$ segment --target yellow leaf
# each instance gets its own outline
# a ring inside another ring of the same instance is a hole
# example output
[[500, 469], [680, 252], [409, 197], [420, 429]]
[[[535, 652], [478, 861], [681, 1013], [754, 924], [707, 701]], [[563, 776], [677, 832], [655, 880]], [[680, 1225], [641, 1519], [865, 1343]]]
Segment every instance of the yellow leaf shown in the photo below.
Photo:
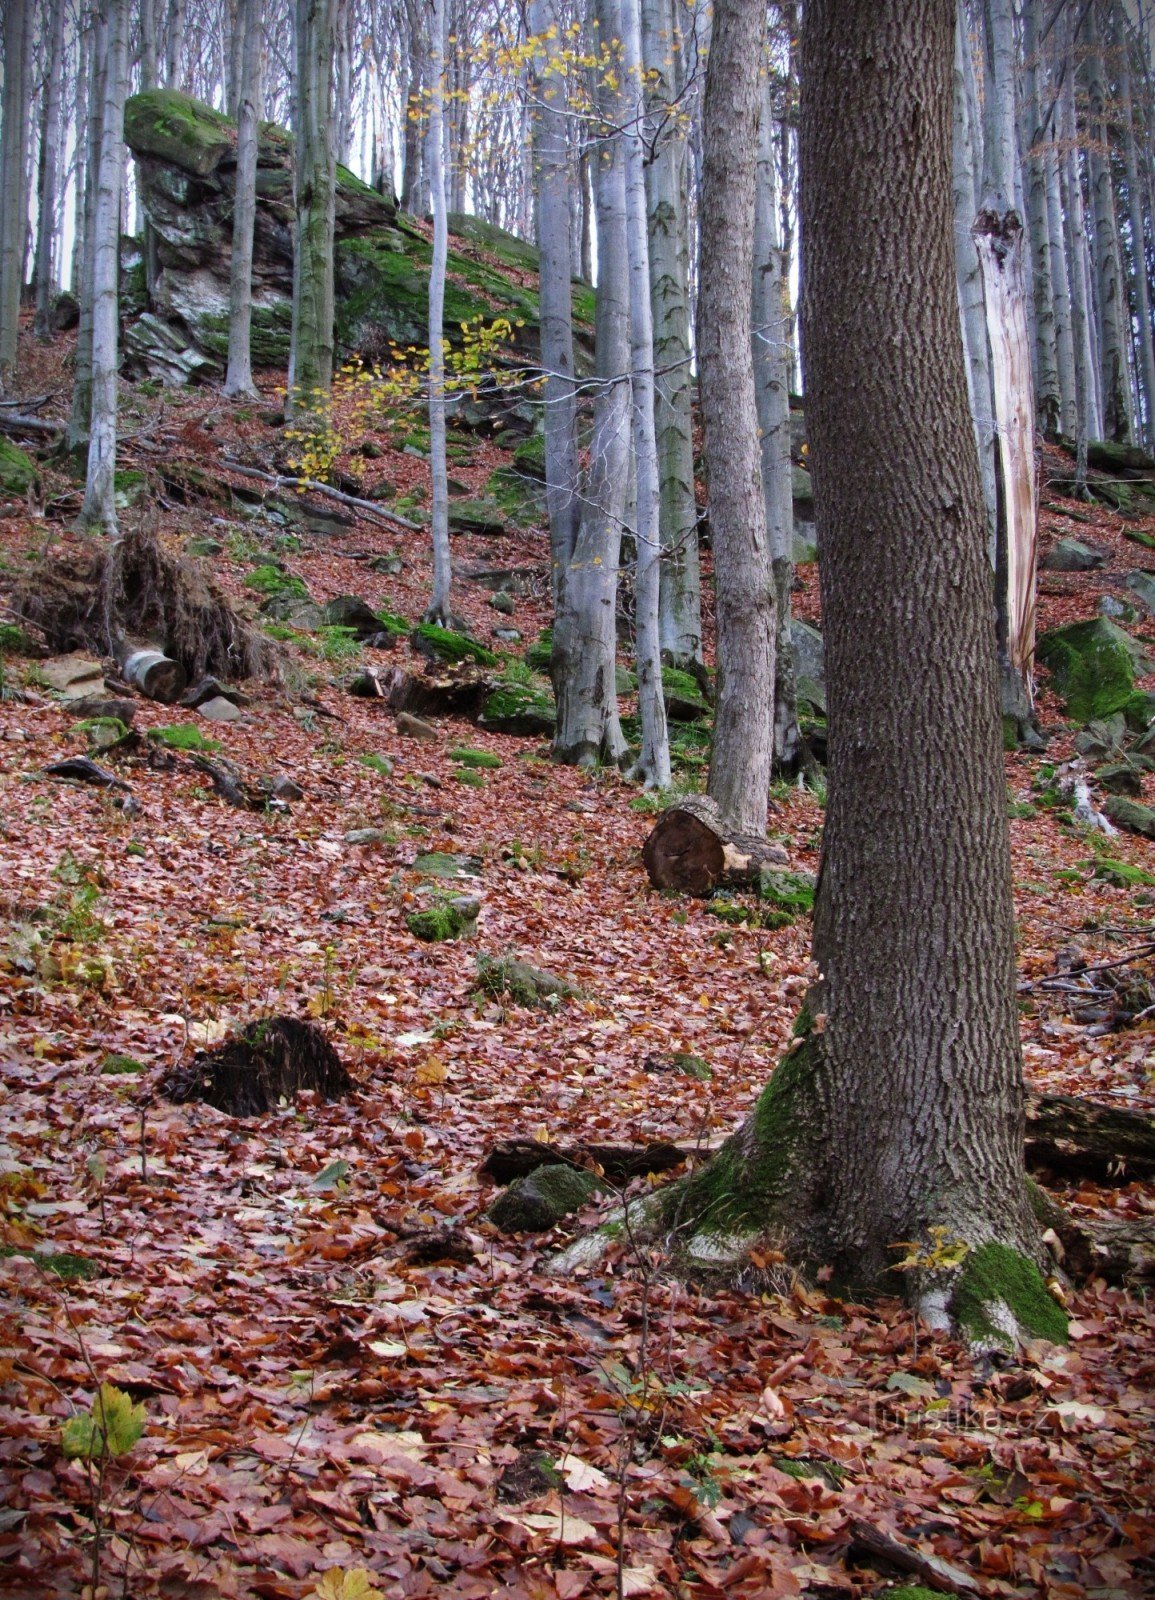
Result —
[[373, 1576], [366, 1568], [331, 1568], [323, 1576], [307, 1600], [384, 1600], [383, 1593], [373, 1584]]
[[416, 1083], [427, 1085], [434, 1085], [446, 1082], [449, 1076], [449, 1070], [445, 1063], [437, 1056], [431, 1055], [417, 1067], [414, 1076]]

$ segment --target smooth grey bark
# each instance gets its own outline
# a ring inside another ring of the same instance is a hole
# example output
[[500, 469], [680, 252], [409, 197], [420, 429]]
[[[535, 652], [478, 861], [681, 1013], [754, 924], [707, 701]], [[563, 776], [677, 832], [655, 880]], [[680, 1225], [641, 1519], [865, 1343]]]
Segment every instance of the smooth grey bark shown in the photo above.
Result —
[[1039, 88], [1038, 33], [1036, 22], [1036, 0], [1027, 0], [1023, 12], [1024, 91], [1023, 96], [1024, 129], [1023, 174], [1027, 219], [1031, 289], [1034, 312], [1035, 357], [1034, 364], [1035, 409], [1039, 428], [1044, 437], [1055, 438], [1061, 429], [1062, 408], [1047, 207], [1045, 162]]
[[11, 0], [5, 9], [3, 33], [4, 78], [0, 143], [0, 394], [10, 386], [16, 361], [27, 227], [26, 161], [29, 139], [30, 62], [32, 43], [28, 25], [31, 9], [19, 0]]
[[[815, 943], [826, 1023], [808, 1097], [817, 1123], [795, 1178], [803, 1238], [813, 1253], [858, 1282], [879, 1277], [892, 1262], [895, 1239], [924, 1239], [933, 1224], [974, 1245], [994, 1239], [1032, 1256], [1038, 1248], [1023, 1177], [1022, 1066], [1017, 1025], [1010, 862], [981, 492], [969, 419], [956, 297], [950, 204], [953, 0], [806, 0], [802, 37], [801, 200], [807, 261], [803, 323], [810, 447], [819, 531], [830, 736], [829, 789]], [[936, 437], [928, 448], [924, 418], [934, 413]]]
[[1074, 435], [1077, 425], [1077, 380], [1071, 296], [1061, 192], [1060, 155], [1056, 145], [1052, 120], [1044, 154], [1048, 243], [1061, 408], [1061, 424], [1064, 434]]
[[551, 583], [556, 612], [563, 574], [574, 549], [579, 524], [578, 465], [571, 289], [571, 221], [564, 76], [558, 67], [560, 53], [559, 20], [554, 0], [532, 0], [529, 12], [530, 34], [539, 41], [533, 86], [536, 103], [533, 143], [538, 190], [538, 235], [540, 250], [540, 303], [541, 353], [544, 372], [544, 430], [547, 503], [551, 544]]
[[1094, 225], [1094, 249], [1103, 435], [1120, 443], [1130, 440], [1132, 428], [1130, 387], [1127, 354], [1127, 309], [1121, 271], [1117, 226], [1109, 158], [1110, 130], [1107, 114], [1107, 88], [1098, 26], [1093, 4], [1085, 22], [1085, 62], [1090, 140], [1087, 157]]
[[1088, 292], [1089, 262], [1077, 140], [1073, 69], [1068, 69], [1060, 94], [1060, 128], [1063, 147], [1060, 175], [1066, 248], [1071, 296], [1071, 316], [1075, 363], [1076, 438], [1081, 444], [1084, 463], [1088, 437], [1100, 438], [1102, 433], [1097, 384], [1097, 366], [1093, 337], [1093, 314]]
[[321, 417], [327, 409], [332, 380], [334, 305], [335, 158], [332, 111], [332, 67], [334, 39], [332, 0], [295, 0], [295, 68], [293, 90], [293, 127], [295, 146], [294, 260], [291, 340], [286, 411], [293, 417]]
[[[616, 690], [616, 608], [621, 539], [625, 518], [631, 447], [631, 396], [627, 378], [630, 356], [630, 316], [624, 146], [617, 132], [624, 123], [621, 80], [602, 76], [596, 88], [602, 135], [594, 146], [591, 161], [598, 244], [598, 278], [596, 294], [596, 377], [589, 465], [577, 539], [565, 570], [554, 628], [551, 668], [557, 700], [557, 721], [552, 753], [556, 760], [574, 765], [621, 764], [627, 751], [619, 720]], [[597, 0], [597, 15], [602, 38], [620, 37], [620, 13], [616, 0]]]
[[997, 501], [993, 397], [982, 279], [972, 231], [979, 204], [978, 182], [982, 166], [981, 151], [982, 127], [979, 115], [973, 60], [968, 36], [965, 0], [957, 0], [954, 70], [952, 164], [955, 261], [970, 401], [979, 461], [988, 533], [988, 552], [992, 569], [996, 561]]
[[444, 152], [446, 0], [430, 0], [430, 91], [427, 127], [427, 165], [433, 221], [433, 249], [428, 291], [429, 351], [429, 409], [433, 574], [432, 593], [424, 620], [450, 627], [452, 570], [449, 538], [446, 427], [445, 355], [443, 333], [445, 284], [448, 241]]
[[142, 92], [157, 86], [160, 42], [158, 36], [158, 18], [159, 0], [141, 0], [139, 11], [140, 22], [139, 85]]
[[56, 284], [57, 211], [59, 192], [61, 144], [63, 136], [62, 87], [64, 64], [65, 0], [51, 0], [47, 21], [47, 55], [44, 112], [41, 126], [38, 219], [34, 272], [35, 306], [34, 333], [43, 341], [51, 337], [50, 313]]
[[773, 711], [773, 758], [778, 771], [793, 772], [802, 757], [801, 733], [798, 726], [794, 654], [791, 632], [791, 591], [794, 573], [793, 548], [793, 508], [789, 382], [791, 358], [791, 322], [788, 275], [781, 244], [777, 163], [769, 75], [763, 73], [757, 159], [753, 259], [752, 318], [752, 353], [768, 551], [773, 581], [776, 629]]
[[1013, 0], [983, 0], [985, 77], [982, 196], [984, 204], [989, 197], [1002, 197], [1004, 211], [1014, 202], [1017, 161], [1016, 109], [1017, 105], [1016, 62]]
[[259, 0], [237, 0], [235, 27], [240, 37], [240, 58], [237, 108], [237, 158], [231, 244], [229, 341], [224, 394], [237, 398], [258, 398], [251, 365], [252, 271], [256, 210], [256, 180], [258, 153], [258, 120], [261, 108], [262, 44]]
[[84, 194], [76, 250], [78, 254], [77, 277], [79, 315], [68, 438], [69, 447], [75, 452], [88, 442], [92, 403], [94, 268], [95, 223], [104, 109], [104, 91], [107, 54], [107, 16], [98, 10], [85, 34], [81, 60], [87, 59], [87, 96], [88, 112], [84, 150]]
[[655, 425], [654, 346], [645, 172], [645, 105], [639, 0], [621, 0], [622, 69], [625, 75], [627, 120], [624, 133], [627, 242], [631, 341], [630, 381], [635, 482], [635, 655], [642, 748], [634, 771], [647, 787], [669, 788], [672, 778], [662, 676], [660, 625], [660, 579], [662, 555], [659, 470]]
[[775, 668], [775, 619], [763, 492], [751, 340], [755, 172], [766, 11], [760, 0], [716, 0], [702, 120], [698, 341], [701, 401], [715, 577], [718, 685], [708, 790], [729, 825], [742, 833], [759, 834], [765, 831], [772, 752], [772, 702]]
[[119, 350], [119, 254], [121, 201], [125, 154], [123, 139], [124, 104], [127, 94], [127, 0], [106, 0], [105, 48], [99, 158], [95, 174], [96, 192], [92, 239], [92, 378], [86, 486], [79, 521], [84, 528], [102, 527], [106, 533], [116, 533], [115, 480]]
[[185, 85], [184, 66], [184, 49], [187, 15], [187, 0], [168, 0], [166, 8], [165, 57], [165, 87], [183, 90]]
[[1131, 271], [1139, 377], [1143, 397], [1144, 439], [1149, 448], [1155, 446], [1155, 350], [1147, 269], [1142, 190], [1140, 182], [1129, 54], [1130, 46], [1124, 22], [1118, 18], [1116, 25], [1120, 114], [1123, 137], [1131, 244]]
[[335, 0], [334, 31], [334, 132], [336, 160], [348, 166], [352, 150], [354, 100], [353, 85], [353, 44], [351, 34], [354, 18], [350, 0]]
[[645, 168], [657, 395], [655, 422], [659, 463], [659, 513], [661, 533], [660, 636], [663, 658], [682, 668], [702, 661], [701, 583], [693, 463], [691, 338], [690, 331], [687, 158], [685, 130], [676, 104], [682, 88], [681, 52], [672, 0], [641, 0], [643, 56], [647, 77], [647, 110], [654, 133], [653, 150]]

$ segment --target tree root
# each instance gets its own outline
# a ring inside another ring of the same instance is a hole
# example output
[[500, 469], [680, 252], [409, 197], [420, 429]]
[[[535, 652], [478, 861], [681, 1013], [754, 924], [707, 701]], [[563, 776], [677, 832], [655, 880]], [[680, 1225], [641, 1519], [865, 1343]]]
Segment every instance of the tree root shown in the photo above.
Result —
[[197, 1053], [188, 1063], [173, 1068], [161, 1081], [159, 1093], [175, 1104], [199, 1101], [237, 1117], [260, 1115], [302, 1091], [312, 1090], [327, 1100], [342, 1098], [354, 1085], [324, 1031], [316, 1023], [283, 1016], [251, 1023], [238, 1035], [209, 1050]]

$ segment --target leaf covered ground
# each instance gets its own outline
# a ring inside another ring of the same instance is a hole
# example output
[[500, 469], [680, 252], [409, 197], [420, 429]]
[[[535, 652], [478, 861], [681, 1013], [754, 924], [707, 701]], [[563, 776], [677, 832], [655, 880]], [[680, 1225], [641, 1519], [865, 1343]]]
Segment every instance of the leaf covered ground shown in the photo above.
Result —
[[[713, 1144], [741, 1118], [782, 1052], [807, 981], [808, 923], [772, 930], [722, 923], [704, 903], [656, 896], [639, 863], [653, 814], [621, 777], [554, 768], [543, 745], [444, 720], [431, 742], [403, 738], [382, 706], [345, 691], [359, 662], [291, 651], [284, 685], [255, 690], [241, 720], [222, 726], [140, 699], [136, 729], [194, 725], [247, 775], [289, 776], [304, 794], [279, 812], [230, 809], [181, 751], [167, 767], [135, 756], [117, 768], [135, 799], [45, 777], [47, 764], [86, 749], [86, 736], [39, 682], [35, 661], [6, 657], [5, 679], [31, 696], [0, 703], [0, 886], [8, 944], [0, 970], [0, 1244], [0, 1584], [21, 1597], [79, 1595], [93, 1582], [93, 1524], [101, 1529], [99, 1580], [113, 1596], [485, 1595], [868, 1596], [902, 1582], [995, 1596], [1136, 1597], [1152, 1591], [1155, 1313], [1142, 1294], [1096, 1282], [1070, 1295], [1071, 1346], [1036, 1345], [1002, 1368], [915, 1329], [898, 1301], [854, 1306], [782, 1275], [773, 1293], [716, 1292], [663, 1277], [625, 1238], [595, 1279], [556, 1280], [542, 1263], [580, 1224], [543, 1236], [500, 1236], [484, 1217], [497, 1190], [478, 1168], [498, 1138]], [[1124, 886], [1101, 871], [1107, 845], [1046, 804], [1044, 767], [1071, 754], [1071, 732], [1057, 731], [1046, 758], [1008, 755], [1026, 1064], [1031, 1085], [1151, 1109], [1153, 1018], [1118, 1028], [1079, 1019], [1067, 993], [1034, 987], [1066, 945], [1108, 962], [1151, 940], [1150, 845], [1120, 834], [1108, 854], [1141, 874]], [[246, 577], [270, 553], [320, 600], [351, 591], [413, 620], [430, 581], [424, 538], [365, 519], [324, 533], [197, 495], [179, 505], [160, 472], [179, 458], [226, 482], [225, 454], [266, 468], [278, 457], [278, 429], [200, 394], [173, 402], [128, 391], [148, 495], [138, 508], [168, 540], [214, 539], [213, 569], [240, 607], [257, 608]], [[357, 1083], [351, 1097], [328, 1105], [308, 1095], [252, 1120], [163, 1100], [156, 1084], [191, 1052], [259, 1018], [288, 1013], [321, 1021]], [[483, 587], [461, 583], [457, 606], [482, 641], [512, 623], [530, 643], [547, 621], [544, 534], [454, 538], [459, 563], [535, 569], [512, 617], [493, 612]], [[1100, 595], [1147, 558], [1113, 512], [1093, 507], [1078, 531], [1112, 550], [1104, 573], [1043, 577], [1042, 626], [1094, 614]], [[432, 851], [462, 858], [455, 888], [483, 903], [472, 939], [423, 944], [405, 922], [431, 895], [417, 858]], [[69, 552], [75, 491], [46, 470], [47, 517], [18, 508], [0, 521], [5, 583], [33, 551]], [[535, 1010], [477, 994], [476, 955], [509, 952], [573, 980], [581, 996]], [[100, 1473], [65, 1441], [90, 1436], [105, 1384], [143, 1409], [144, 1433]], [[780, 789], [772, 822], [796, 869], [815, 870], [823, 812], [815, 795]], [[380, 429], [377, 456], [342, 459], [364, 494], [387, 477], [400, 497], [421, 493], [427, 466]], [[1111, 1186], [1055, 1186], [1071, 1207], [1149, 1217], [1152, 1192], [1125, 1176]], [[509, 453], [479, 442], [451, 471], [474, 493]], [[28, 392], [53, 386], [59, 352], [29, 352]], [[905, 1569], [868, 1554], [873, 1529], [916, 1553]], [[669, 1069], [677, 1051], [702, 1057], [713, 1073], [700, 1081]], [[502, 762], [472, 769], [450, 755], [466, 745]], [[805, 572], [799, 607], [816, 615], [813, 571]], [[1074, 531], [1048, 512], [1044, 541]]]

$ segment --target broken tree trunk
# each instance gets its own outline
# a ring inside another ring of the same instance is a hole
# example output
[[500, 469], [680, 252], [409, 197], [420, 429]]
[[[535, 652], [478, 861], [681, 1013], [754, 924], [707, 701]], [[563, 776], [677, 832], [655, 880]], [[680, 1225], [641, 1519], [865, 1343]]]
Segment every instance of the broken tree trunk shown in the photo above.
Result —
[[353, 1083], [323, 1029], [317, 1023], [283, 1016], [251, 1022], [241, 1033], [171, 1069], [159, 1084], [160, 1093], [176, 1105], [199, 1100], [233, 1116], [259, 1115], [303, 1091], [314, 1091], [327, 1101], [341, 1098], [353, 1089]]
[[784, 865], [788, 858], [783, 848], [759, 836], [740, 833], [726, 826], [716, 802], [704, 795], [686, 795], [662, 813], [643, 847], [643, 860], [651, 882], [657, 889], [678, 891], [697, 896], [707, 896], [717, 887], [739, 888], [756, 886], [763, 868]]
[[187, 675], [183, 667], [152, 645], [126, 640], [116, 642], [114, 654], [125, 681], [146, 697], [167, 704], [175, 703], [184, 692], [187, 685]]
[[1032, 1170], [1046, 1170], [1066, 1176], [1124, 1181], [1155, 1178], [1155, 1120], [1120, 1108], [1073, 1097], [1028, 1095], [1026, 1107], [1026, 1159]]

